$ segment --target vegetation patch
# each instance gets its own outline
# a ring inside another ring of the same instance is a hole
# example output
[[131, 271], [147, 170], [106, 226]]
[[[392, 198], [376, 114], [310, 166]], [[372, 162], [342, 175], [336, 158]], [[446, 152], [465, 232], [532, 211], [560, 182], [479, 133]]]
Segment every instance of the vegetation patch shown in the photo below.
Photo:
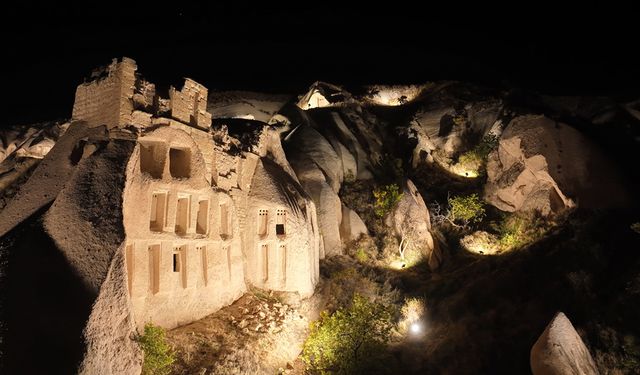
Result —
[[506, 251], [523, 247], [536, 241], [542, 238], [551, 227], [553, 225], [550, 219], [545, 219], [538, 213], [534, 211], [517, 213], [506, 216], [497, 227], [498, 237], [498, 243], [501, 250]]
[[395, 206], [401, 199], [403, 195], [400, 191], [399, 186], [395, 184], [390, 184], [374, 189], [373, 194], [375, 199], [374, 206], [374, 211], [376, 215], [381, 218], [387, 215]]
[[311, 324], [311, 330], [303, 348], [302, 359], [310, 372], [324, 374], [349, 374], [379, 372], [385, 368], [384, 361], [387, 351], [386, 349], [392, 327], [392, 317], [391, 310], [384, 304], [372, 301], [356, 293], [349, 307], [340, 309], [331, 314], [323, 312], [319, 320]]
[[171, 373], [171, 367], [175, 360], [175, 356], [173, 351], [167, 342], [165, 336], [165, 330], [161, 327], [154, 325], [151, 323], [147, 323], [144, 328], [144, 334], [136, 336], [136, 340], [139, 344], [144, 354], [144, 359], [142, 371], [142, 375], [162, 375]]
[[497, 148], [499, 139], [497, 135], [490, 133], [483, 138], [476, 146], [459, 156], [456, 164], [452, 165], [451, 168], [455, 173], [467, 177], [475, 177], [487, 173], [485, 172], [488, 155]]
[[482, 221], [485, 215], [484, 203], [476, 193], [473, 194], [450, 197], [448, 200], [449, 209], [448, 216], [450, 221], [460, 223], [466, 226], [468, 224]]

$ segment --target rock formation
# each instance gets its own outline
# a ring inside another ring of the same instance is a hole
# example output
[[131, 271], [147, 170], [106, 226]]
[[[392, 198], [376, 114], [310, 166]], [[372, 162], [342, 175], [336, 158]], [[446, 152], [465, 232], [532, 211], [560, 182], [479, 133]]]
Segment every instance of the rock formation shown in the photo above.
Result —
[[566, 375], [570, 374], [581, 375], [596, 375], [599, 373], [591, 356], [587, 348], [569, 320], [562, 312], [558, 312], [538, 339], [532, 348], [530, 357], [531, 365], [531, 369], [534, 375]]
[[[310, 297], [319, 278], [320, 234], [315, 205], [298, 181], [282, 150], [277, 130], [263, 123], [240, 131], [239, 138], [232, 137], [225, 126], [210, 130], [211, 116], [206, 110], [207, 88], [187, 78], [181, 90], [170, 88], [168, 99], [156, 95], [154, 85], [141, 79], [133, 60], [124, 58], [97, 72], [77, 89], [71, 125], [3, 211], [0, 223], [0, 238], [37, 212], [44, 212], [43, 228], [49, 240], [47, 252], [64, 258], [70, 269], [50, 270], [64, 280], [71, 272], [77, 279], [76, 286], [87, 298], [77, 312], [85, 315], [73, 323], [84, 324], [83, 356], [79, 372], [84, 373], [140, 373], [140, 352], [129, 338], [148, 321], [170, 329], [201, 318], [238, 299], [250, 284], [260, 288], [297, 293], [302, 297]], [[328, 189], [334, 196], [343, 176], [339, 172]], [[336, 239], [342, 214], [339, 198], [336, 203]], [[33, 341], [40, 337], [24, 333]], [[326, 164], [327, 172], [337, 166]], [[25, 240], [16, 233], [18, 244]], [[81, 355], [80, 349], [68, 356]], [[68, 337], [73, 342], [81, 337]]]
[[[623, 205], [627, 200], [627, 194], [624, 190], [614, 167], [597, 147], [576, 130], [569, 126], [539, 115], [527, 115], [514, 118], [503, 132], [497, 149], [489, 155], [487, 166], [488, 179], [485, 188], [485, 198], [488, 202], [505, 211], [538, 210], [545, 214], [580, 205], [586, 207], [606, 207]], [[599, 183], [607, 180], [607, 184]]]
[[442, 255], [439, 250], [435, 245], [434, 240], [431, 234], [431, 223], [428, 209], [421, 195], [411, 180], [406, 180], [402, 189], [402, 197], [393, 210], [386, 218], [387, 225], [391, 226], [395, 234], [398, 238], [410, 241], [411, 246], [419, 250], [427, 261], [429, 267], [433, 270], [437, 269], [440, 265], [442, 261]]

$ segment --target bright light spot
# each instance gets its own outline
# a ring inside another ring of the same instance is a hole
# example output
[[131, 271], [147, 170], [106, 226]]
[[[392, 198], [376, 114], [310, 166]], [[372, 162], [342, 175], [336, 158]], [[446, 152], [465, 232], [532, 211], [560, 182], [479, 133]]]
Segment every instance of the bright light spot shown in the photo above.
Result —
[[410, 327], [410, 332], [413, 334], [419, 334], [421, 331], [421, 327], [419, 323], [417, 322], [413, 322]]
[[390, 263], [390, 268], [400, 270], [406, 268], [407, 266], [406, 262], [401, 260], [395, 260]]
[[500, 246], [497, 239], [495, 235], [488, 233], [484, 231], [476, 231], [462, 238], [460, 242], [463, 248], [472, 253], [483, 255], [492, 255], [499, 254], [501, 251]]
[[477, 171], [469, 169], [457, 168], [452, 168], [453, 172], [458, 175], [463, 177], [470, 178], [477, 178], [479, 175]]

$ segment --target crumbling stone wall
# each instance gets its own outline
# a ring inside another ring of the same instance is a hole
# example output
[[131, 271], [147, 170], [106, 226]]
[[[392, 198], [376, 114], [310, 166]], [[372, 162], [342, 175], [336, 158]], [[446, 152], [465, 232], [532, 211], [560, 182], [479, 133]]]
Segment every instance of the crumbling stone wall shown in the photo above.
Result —
[[110, 65], [94, 72], [91, 80], [82, 84], [77, 87], [72, 115], [73, 119], [86, 121], [89, 126], [106, 125], [111, 128], [131, 123], [131, 114], [133, 110], [133, 97], [136, 80], [136, 74], [137, 66], [134, 60], [124, 57], [119, 63], [115, 58]]
[[72, 118], [85, 121], [89, 126], [106, 125], [110, 128], [131, 125], [144, 127], [156, 124], [155, 118], [169, 117], [182, 123], [202, 129], [208, 129], [211, 124], [211, 114], [206, 110], [207, 104], [208, 90], [202, 85], [192, 80], [187, 78], [181, 91], [171, 87], [169, 93], [169, 99], [158, 97], [154, 84], [146, 81], [137, 75], [137, 66], [134, 60], [124, 57], [119, 61], [115, 58], [111, 64], [92, 73], [90, 79], [77, 87]]
[[207, 102], [208, 90], [202, 85], [186, 77], [183, 88], [179, 91], [172, 87], [169, 93], [171, 102], [171, 117], [184, 123], [206, 129], [211, 125], [211, 114], [207, 112]]

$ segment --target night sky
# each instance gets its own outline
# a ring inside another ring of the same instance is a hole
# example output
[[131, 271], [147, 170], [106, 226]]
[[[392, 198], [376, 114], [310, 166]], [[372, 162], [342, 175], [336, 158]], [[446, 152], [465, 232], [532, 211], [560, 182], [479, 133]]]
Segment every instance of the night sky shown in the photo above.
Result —
[[640, 65], [637, 57], [638, 33], [631, 10], [617, 7], [585, 9], [587, 5], [571, 11], [518, 2], [506, 9], [452, 4], [448, 9], [422, 4], [423, 9], [398, 2], [399, 7], [347, 9], [345, 5], [302, 6], [223, 4], [217, 2], [196, 6], [175, 5], [166, 7], [157, 2], [147, 5], [116, 4], [101, 2], [99, 6], [78, 7], [50, 2], [46, 5], [20, 2], [6, 6], [2, 13], [3, 48], [6, 65], [2, 79], [9, 97], [4, 102], [1, 126], [70, 117], [75, 88], [94, 67], [107, 64], [114, 57], [126, 56], [136, 59], [143, 77], [162, 85], [180, 85], [182, 77], [188, 76], [213, 89], [248, 89], [264, 91], [302, 93], [313, 81], [320, 80], [347, 85], [374, 83], [415, 83], [445, 79], [465, 80], [495, 87], [528, 89], [551, 94], [609, 95], [624, 98], [639, 97]]

